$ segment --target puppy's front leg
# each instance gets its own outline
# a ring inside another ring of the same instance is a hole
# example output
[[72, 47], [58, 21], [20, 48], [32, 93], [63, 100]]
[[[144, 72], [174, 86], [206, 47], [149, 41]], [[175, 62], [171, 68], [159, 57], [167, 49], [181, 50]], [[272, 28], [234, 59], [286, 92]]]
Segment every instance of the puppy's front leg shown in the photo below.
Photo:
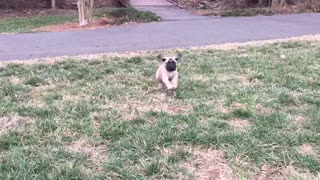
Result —
[[172, 81], [173, 89], [177, 89], [178, 85], [178, 74], [177, 74], [173, 77]]
[[161, 89], [159, 90], [164, 89], [164, 84], [162, 82], [158, 82], [158, 89]]
[[163, 82], [166, 86], [168, 90], [174, 89], [173, 88], [173, 86], [171, 82], [170, 82], [168, 77], [163, 77], [162, 82], [163, 80]]

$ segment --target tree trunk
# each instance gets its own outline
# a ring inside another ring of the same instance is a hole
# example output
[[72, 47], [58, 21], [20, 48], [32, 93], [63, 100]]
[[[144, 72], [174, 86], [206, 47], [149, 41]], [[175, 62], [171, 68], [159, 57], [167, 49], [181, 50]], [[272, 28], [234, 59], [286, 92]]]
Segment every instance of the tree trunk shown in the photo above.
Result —
[[80, 26], [84, 26], [90, 24], [92, 22], [93, 18], [93, 10], [94, 0], [78, 0], [77, 5], [78, 5], [79, 17], [79, 24]]
[[284, 7], [286, 4], [286, 0], [272, 0], [271, 9], [271, 10], [276, 11], [280, 9], [284, 8]]
[[5, 5], [5, 9], [9, 9], [9, 0], [5, 0], [4, 7]]
[[51, 0], [46, 0], [46, 8], [51, 8], [52, 7], [51, 4]]
[[54, 11], [56, 8], [56, 0], [51, 0], [51, 7]]

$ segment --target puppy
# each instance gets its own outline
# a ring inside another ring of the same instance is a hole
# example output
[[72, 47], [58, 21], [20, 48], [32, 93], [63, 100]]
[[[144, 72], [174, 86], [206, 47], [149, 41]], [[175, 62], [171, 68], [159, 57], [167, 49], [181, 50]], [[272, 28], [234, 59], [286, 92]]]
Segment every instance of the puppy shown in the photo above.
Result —
[[170, 57], [165, 57], [160, 54], [158, 55], [158, 59], [162, 62], [158, 68], [156, 74], [156, 81], [157, 79], [159, 89], [163, 89], [165, 88], [168, 90], [176, 90], [178, 85], [178, 78], [177, 63], [181, 58], [182, 56], [179, 52], [176, 56]]

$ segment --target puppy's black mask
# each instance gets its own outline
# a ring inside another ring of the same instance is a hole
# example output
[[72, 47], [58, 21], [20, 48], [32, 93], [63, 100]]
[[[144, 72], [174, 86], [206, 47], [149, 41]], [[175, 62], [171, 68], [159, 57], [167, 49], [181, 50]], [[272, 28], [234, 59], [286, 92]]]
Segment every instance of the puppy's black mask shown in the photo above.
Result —
[[160, 53], [158, 56], [159, 59], [162, 60], [163, 63], [165, 63], [165, 67], [168, 72], [176, 71], [177, 67], [177, 63], [181, 58], [182, 56], [179, 52], [176, 56], [170, 57], [163, 57]]
[[171, 72], [176, 70], [176, 62], [172, 60], [170, 60], [166, 63], [166, 67], [167, 71]]

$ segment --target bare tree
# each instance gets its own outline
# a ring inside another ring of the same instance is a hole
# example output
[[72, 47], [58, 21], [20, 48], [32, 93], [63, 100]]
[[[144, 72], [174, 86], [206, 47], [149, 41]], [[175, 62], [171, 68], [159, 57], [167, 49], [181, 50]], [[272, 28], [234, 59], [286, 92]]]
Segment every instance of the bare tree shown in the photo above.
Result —
[[93, 18], [93, 10], [94, 0], [78, 0], [77, 5], [78, 5], [79, 17], [79, 24], [80, 26], [84, 26], [90, 24], [92, 22]]
[[284, 8], [286, 4], [286, 0], [272, 0], [271, 9], [274, 10], [278, 10]]
[[54, 11], [56, 8], [56, 0], [51, 0], [51, 7]]

